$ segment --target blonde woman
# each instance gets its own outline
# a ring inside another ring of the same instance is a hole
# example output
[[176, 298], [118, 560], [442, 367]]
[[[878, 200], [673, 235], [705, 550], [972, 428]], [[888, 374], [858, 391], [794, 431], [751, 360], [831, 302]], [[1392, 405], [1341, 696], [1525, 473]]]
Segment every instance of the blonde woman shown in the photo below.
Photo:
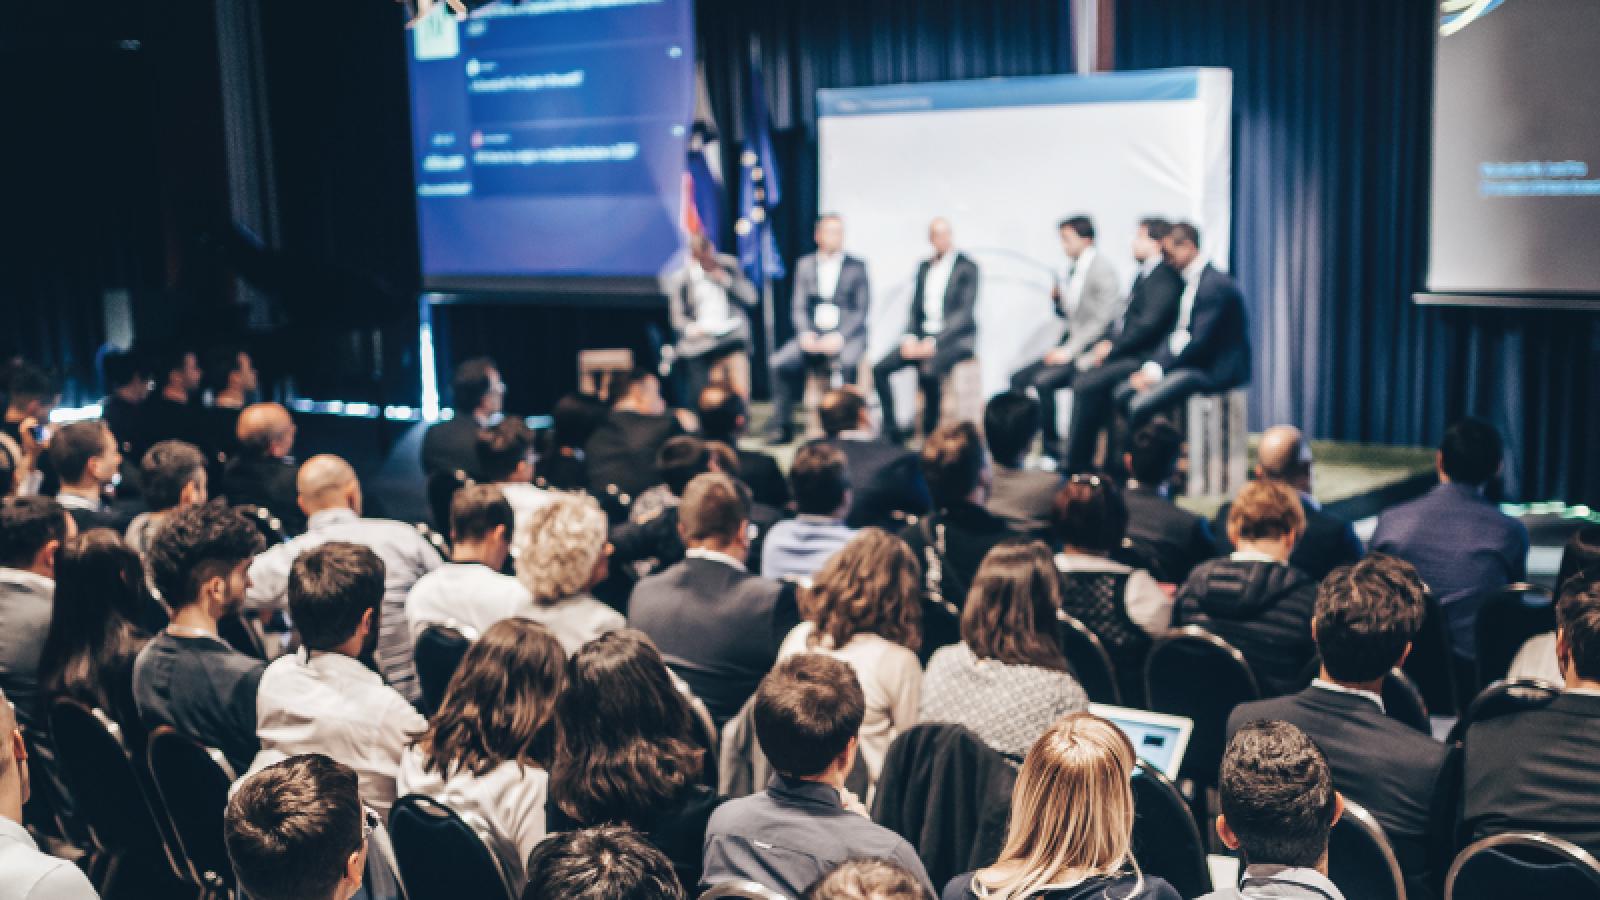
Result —
[[624, 617], [589, 593], [607, 576], [611, 548], [607, 540], [607, 518], [595, 500], [586, 494], [556, 492], [548, 503], [530, 513], [526, 526], [518, 531], [517, 578], [532, 597], [533, 605], [523, 616], [543, 625], [555, 635], [569, 657], [590, 640], [627, 626]]
[[998, 860], [991, 866], [954, 877], [942, 893], [943, 900], [1178, 900], [1181, 896], [1163, 879], [1139, 875], [1132, 856], [1132, 830], [1135, 816], [1129, 776], [1135, 763], [1135, 750], [1125, 735], [1110, 722], [1087, 713], [1072, 713], [1058, 720], [1030, 748], [1014, 788], [1007, 837]]

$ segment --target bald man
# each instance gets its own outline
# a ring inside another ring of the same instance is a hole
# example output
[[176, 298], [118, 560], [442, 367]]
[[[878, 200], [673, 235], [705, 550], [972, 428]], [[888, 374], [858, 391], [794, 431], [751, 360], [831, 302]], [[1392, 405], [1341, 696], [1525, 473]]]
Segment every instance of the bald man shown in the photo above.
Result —
[[[1336, 568], [1356, 562], [1363, 556], [1363, 547], [1351, 524], [1324, 511], [1314, 496], [1314, 460], [1311, 445], [1298, 428], [1286, 424], [1268, 428], [1261, 437], [1254, 477], [1284, 484], [1299, 493], [1306, 516], [1306, 527], [1292, 551], [1289, 564], [1319, 581]], [[1221, 554], [1229, 554], [1233, 549], [1227, 537], [1226, 522], [1232, 506], [1223, 504], [1217, 515], [1214, 529]]]
[[93, 900], [97, 895], [86, 876], [70, 862], [42, 853], [30, 834], [22, 825], [22, 810], [30, 795], [28, 752], [10, 704], [4, 694], [0, 694], [0, 877], [0, 900]]
[[294, 561], [303, 551], [330, 541], [343, 541], [370, 547], [385, 565], [385, 586], [376, 656], [379, 669], [390, 685], [415, 705], [421, 697], [412, 660], [413, 646], [406, 626], [405, 599], [415, 582], [444, 563], [439, 555], [414, 527], [403, 522], [362, 517], [363, 494], [356, 471], [339, 456], [325, 454], [312, 457], [300, 467], [297, 477], [298, 506], [308, 519], [305, 533], [258, 556], [250, 569], [249, 606], [265, 611], [286, 609], [289, 574]]
[[241, 449], [227, 464], [216, 491], [234, 505], [251, 504], [267, 509], [280, 519], [287, 533], [294, 535], [304, 532], [306, 519], [298, 507], [295, 480], [295, 464], [292, 456], [297, 429], [289, 411], [278, 403], [258, 403], [245, 407], [239, 414], [235, 432]]

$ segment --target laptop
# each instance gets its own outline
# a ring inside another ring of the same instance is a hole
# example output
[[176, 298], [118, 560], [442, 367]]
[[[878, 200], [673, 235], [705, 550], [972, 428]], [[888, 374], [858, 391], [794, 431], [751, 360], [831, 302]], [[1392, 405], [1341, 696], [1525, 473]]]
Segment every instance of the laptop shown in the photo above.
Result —
[[1193, 729], [1193, 722], [1190, 718], [1103, 704], [1090, 704], [1089, 712], [1113, 723], [1129, 737], [1139, 758], [1158, 770], [1169, 779], [1176, 781]]

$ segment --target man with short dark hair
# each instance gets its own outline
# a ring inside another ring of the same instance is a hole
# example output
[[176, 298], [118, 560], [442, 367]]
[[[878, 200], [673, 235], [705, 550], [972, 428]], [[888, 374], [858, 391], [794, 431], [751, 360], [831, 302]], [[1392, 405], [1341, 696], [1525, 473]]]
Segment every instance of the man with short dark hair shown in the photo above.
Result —
[[1172, 501], [1170, 480], [1176, 471], [1184, 436], [1165, 418], [1157, 417], [1135, 433], [1124, 456], [1124, 464], [1131, 476], [1122, 494], [1128, 513], [1127, 539], [1149, 566], [1149, 571], [1159, 582], [1181, 585], [1197, 565], [1218, 555], [1217, 543], [1210, 525], [1204, 517], [1179, 507]]
[[198, 448], [181, 441], [163, 441], [151, 447], [144, 455], [140, 463], [142, 492], [148, 511], [136, 516], [127, 528], [125, 539], [129, 546], [143, 556], [154, 535], [178, 508], [205, 502], [207, 498], [207, 475], [204, 456]]
[[685, 546], [678, 526], [681, 495], [695, 476], [718, 470], [709, 444], [694, 436], [680, 435], [666, 440], [657, 455], [655, 467], [661, 482], [635, 498], [629, 510], [628, 521], [611, 531], [610, 539], [613, 549], [611, 564], [614, 571], [637, 565], [640, 572], [658, 572], [679, 562], [684, 558]]
[[408, 593], [404, 610], [412, 643], [430, 625], [454, 622], [473, 628], [480, 635], [496, 622], [518, 615], [532, 608], [532, 597], [518, 579], [502, 572], [510, 552], [515, 526], [514, 512], [498, 486], [473, 483], [457, 491], [451, 505], [451, 561], [421, 577]]
[[811, 577], [856, 534], [843, 520], [851, 501], [850, 476], [844, 454], [838, 447], [825, 441], [816, 441], [802, 446], [796, 454], [790, 473], [798, 517], [776, 523], [768, 533], [763, 546], [761, 572], [770, 579], [788, 576]]
[[431, 477], [438, 473], [465, 472], [469, 477], [478, 478], [477, 439], [480, 430], [495, 424], [503, 409], [505, 386], [495, 362], [487, 357], [478, 357], [463, 361], [456, 368], [452, 381], [453, 417], [430, 426], [423, 438], [421, 459], [425, 477]]
[[[613, 491], [633, 498], [660, 481], [655, 468], [657, 455], [666, 440], [685, 432], [679, 420], [668, 408], [662, 396], [658, 375], [640, 368], [612, 384], [611, 410], [589, 436], [584, 448], [590, 492], [601, 499]], [[617, 509], [608, 509], [614, 522], [620, 520]]]
[[1501, 512], [1485, 495], [1486, 488], [1503, 472], [1503, 446], [1499, 431], [1487, 422], [1469, 418], [1449, 427], [1435, 458], [1440, 483], [1424, 496], [1382, 512], [1370, 543], [1371, 549], [1395, 555], [1412, 563], [1441, 605], [1450, 628], [1453, 648], [1464, 666], [1476, 657], [1475, 624], [1479, 607], [1489, 593], [1526, 578], [1530, 539], [1525, 525]]
[[[1007, 522], [984, 509], [993, 477], [983, 439], [973, 424], [965, 422], [940, 426], [928, 437], [922, 449], [920, 462], [934, 501], [934, 511], [915, 524], [903, 527], [899, 534], [923, 566], [925, 578], [931, 566], [938, 574], [938, 591], [943, 600], [958, 607], [963, 605], [981, 562], [993, 546], [1012, 534]], [[944, 642], [955, 643], [955, 636], [924, 634], [923, 651], [930, 653]]]
[[101, 419], [72, 422], [61, 427], [50, 440], [47, 451], [51, 465], [61, 484], [56, 499], [76, 521], [80, 531], [103, 526], [121, 532], [129, 525], [129, 518], [106, 501], [106, 493], [119, 474], [123, 459], [117, 441]]
[[989, 400], [984, 414], [984, 433], [993, 463], [991, 488], [987, 508], [1020, 534], [1041, 534], [1049, 527], [1053, 499], [1063, 480], [1058, 473], [1027, 468], [1026, 456], [1040, 429], [1040, 401], [1016, 389], [998, 394]]
[[39, 663], [53, 613], [56, 559], [62, 545], [78, 533], [74, 521], [58, 503], [43, 496], [0, 498], [0, 685], [17, 709], [18, 718], [24, 727], [41, 730], [45, 723], [42, 709], [38, 709]]
[[527, 863], [528, 880], [520, 900], [554, 900], [558, 898], [580, 898], [584, 900], [684, 900], [685, 892], [668, 857], [631, 827], [606, 825], [551, 835], [534, 849]]
[[182, 440], [198, 446], [205, 446], [208, 431], [205, 419], [206, 411], [195, 401], [204, 375], [194, 348], [184, 344], [171, 344], [160, 349], [154, 357], [153, 373], [157, 392], [144, 403], [143, 416], [146, 439], [152, 443], [164, 440]]
[[722, 442], [735, 450], [739, 464], [737, 472], [730, 472], [750, 487], [755, 502], [778, 508], [786, 506], [790, 499], [788, 486], [778, 462], [769, 454], [740, 447], [738, 441], [749, 425], [748, 405], [738, 393], [723, 385], [708, 385], [699, 395], [697, 408], [701, 436], [706, 442]]
[[238, 452], [237, 424], [242, 411], [257, 393], [259, 386], [259, 377], [250, 353], [237, 345], [220, 345], [207, 351], [205, 363], [206, 380], [212, 404], [206, 411], [207, 427], [207, 443], [203, 446], [211, 456], [224, 455], [230, 457]]
[[932, 501], [916, 455], [875, 435], [866, 399], [855, 387], [847, 386], [828, 392], [821, 401], [819, 415], [826, 438], [844, 453], [851, 478], [852, 502], [846, 521], [853, 528], [875, 527], [898, 529], [906, 517], [922, 515], [928, 511]]
[[[1311, 577], [1319, 580], [1338, 567], [1353, 563], [1362, 556], [1362, 545], [1350, 523], [1325, 511], [1314, 495], [1314, 460], [1311, 444], [1299, 429], [1288, 425], [1277, 425], [1264, 430], [1258, 444], [1254, 478], [1273, 480], [1286, 485], [1299, 493], [1306, 518], [1306, 527], [1290, 556], [1290, 563]], [[1225, 503], [1218, 512], [1216, 519], [1219, 529], [1224, 530], [1230, 505]], [[1220, 552], [1231, 552], [1232, 546], [1224, 538], [1218, 542]]]
[[126, 458], [138, 461], [151, 443], [145, 436], [144, 405], [150, 394], [150, 382], [146, 368], [134, 353], [126, 351], [116, 351], [105, 355], [102, 361], [103, 382], [108, 394], [101, 402], [102, 418], [118, 440], [120, 449]]
[[548, 502], [549, 493], [533, 485], [535, 458], [533, 432], [522, 419], [507, 417], [493, 427], [482, 430], [478, 435], [476, 449], [481, 480], [497, 485], [515, 513], [519, 529], [536, 510]]
[[97, 895], [87, 877], [70, 861], [42, 853], [27, 828], [23, 827], [23, 808], [28, 801], [31, 788], [28, 747], [11, 703], [4, 692], [0, 692], [0, 900], [95, 900]]
[[347, 900], [360, 890], [367, 861], [369, 841], [375, 823], [370, 823], [361, 803], [357, 773], [322, 754], [310, 754], [286, 759], [243, 779], [230, 798], [224, 816], [224, 843], [242, 891], [255, 900]]
[[225, 497], [234, 505], [254, 505], [269, 511], [281, 521], [287, 534], [296, 535], [305, 530], [305, 514], [298, 508], [295, 481], [297, 466], [292, 456], [297, 430], [289, 409], [277, 403], [256, 403], [240, 411], [236, 426], [239, 451], [226, 464], [217, 493]]
[[1203, 900], [1253, 900], [1269, 898], [1301, 898], [1305, 900], [1345, 900], [1328, 876], [1328, 848], [1330, 831], [1343, 812], [1343, 798], [1335, 789], [1327, 764], [1316, 744], [1294, 725], [1279, 721], [1257, 721], [1241, 728], [1231, 741], [1222, 762], [1219, 784], [1221, 813], [1216, 820], [1216, 830], [1225, 845], [1241, 854], [1245, 866], [1237, 888], [1226, 888], [1207, 895]]
[[797, 897], [839, 863], [861, 857], [888, 858], [913, 872], [930, 897], [935, 893], [920, 859], [904, 838], [871, 821], [864, 806], [844, 785], [854, 763], [867, 700], [850, 664], [822, 654], [805, 653], [788, 658], [763, 679], [756, 694], [753, 717], [757, 741], [775, 772], [764, 792], [726, 802], [714, 812], [707, 823], [702, 891], [728, 881], [751, 880], [789, 897]]

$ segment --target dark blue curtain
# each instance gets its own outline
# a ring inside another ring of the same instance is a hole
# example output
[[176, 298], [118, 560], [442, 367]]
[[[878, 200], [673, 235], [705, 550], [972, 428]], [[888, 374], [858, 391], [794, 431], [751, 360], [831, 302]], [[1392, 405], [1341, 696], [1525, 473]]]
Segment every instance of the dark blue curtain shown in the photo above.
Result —
[[1600, 499], [1600, 470], [1589, 449], [1600, 445], [1600, 425], [1592, 410], [1600, 396], [1600, 319], [1595, 314], [1419, 308], [1410, 299], [1422, 282], [1425, 262], [1434, 0], [1119, 0], [1115, 63], [1122, 69], [1201, 65], [1233, 70], [1234, 146], [1233, 269], [1251, 302], [1257, 375], [1252, 394], [1252, 427], [1290, 421], [1325, 439], [1432, 446], [1448, 422], [1466, 413], [1498, 422], [1508, 437], [1507, 492], [1525, 498]]

